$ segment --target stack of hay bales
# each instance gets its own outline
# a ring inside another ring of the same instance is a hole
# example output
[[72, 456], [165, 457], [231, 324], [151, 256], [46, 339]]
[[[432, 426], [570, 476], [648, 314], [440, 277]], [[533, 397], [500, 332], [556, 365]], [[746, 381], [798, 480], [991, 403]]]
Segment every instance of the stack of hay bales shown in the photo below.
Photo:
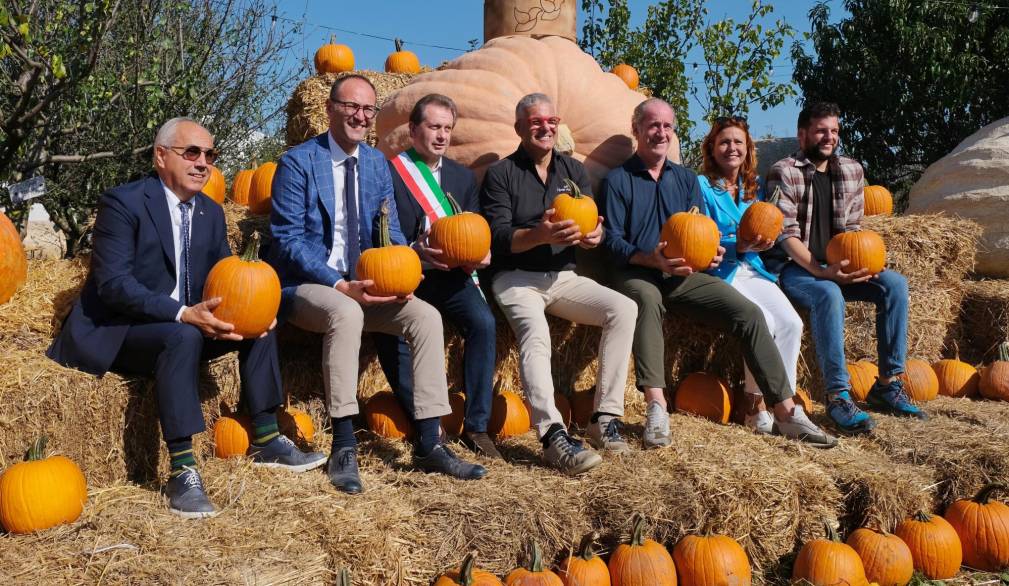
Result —
[[961, 359], [974, 364], [986, 363], [997, 359], [998, 346], [1009, 339], [1009, 280], [1003, 279], [970, 280], [965, 285], [965, 298], [962, 304], [960, 313], [958, 347]]

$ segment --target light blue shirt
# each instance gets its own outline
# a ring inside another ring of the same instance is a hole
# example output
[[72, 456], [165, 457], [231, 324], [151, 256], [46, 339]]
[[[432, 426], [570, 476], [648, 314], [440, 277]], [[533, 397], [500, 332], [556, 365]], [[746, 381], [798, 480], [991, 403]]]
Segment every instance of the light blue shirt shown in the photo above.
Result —
[[[756, 273], [772, 282], [777, 282], [777, 277], [766, 270], [758, 252], [746, 252], [740, 257], [736, 251], [738, 225], [744, 212], [754, 201], [765, 199], [763, 184], [758, 178], [758, 188], [757, 199], [749, 201], [740, 200], [738, 204], [734, 201], [734, 197], [725, 190], [711, 184], [706, 176], [698, 174], [698, 181], [706, 206], [706, 212], [716, 223], [721, 236], [720, 245], [725, 248], [725, 253], [722, 261], [718, 267], [708, 272], [731, 283], [740, 262], [748, 264]], [[742, 189], [742, 182], [740, 178], [740, 189]]]

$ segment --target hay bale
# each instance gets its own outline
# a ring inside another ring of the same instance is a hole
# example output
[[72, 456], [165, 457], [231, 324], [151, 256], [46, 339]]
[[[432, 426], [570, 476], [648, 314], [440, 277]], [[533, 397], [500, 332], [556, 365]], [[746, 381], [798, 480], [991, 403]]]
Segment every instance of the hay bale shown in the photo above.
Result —
[[965, 282], [965, 295], [960, 311], [958, 346], [960, 358], [974, 364], [994, 361], [997, 357], [997, 349], [1000, 344], [1009, 339], [1009, 280], [987, 279]]

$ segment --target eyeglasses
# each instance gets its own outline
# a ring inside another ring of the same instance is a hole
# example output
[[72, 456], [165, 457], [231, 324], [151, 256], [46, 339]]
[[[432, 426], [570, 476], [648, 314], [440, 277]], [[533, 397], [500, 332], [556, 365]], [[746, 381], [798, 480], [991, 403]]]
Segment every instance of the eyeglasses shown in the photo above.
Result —
[[203, 153], [206, 163], [212, 165], [220, 155], [220, 150], [213, 147], [204, 149], [194, 145], [186, 146], [178, 146], [158, 145], [173, 151], [187, 161], [197, 161]]
[[344, 114], [348, 116], [354, 116], [358, 111], [362, 111], [366, 119], [373, 119], [377, 114], [381, 108], [371, 105], [364, 105], [349, 101], [331, 100], [334, 104], [339, 105]]
[[731, 122], [735, 122], [744, 126], [748, 125], [747, 124], [747, 118], [742, 116], [723, 116], [714, 118], [714, 123], [719, 125], [724, 124]]

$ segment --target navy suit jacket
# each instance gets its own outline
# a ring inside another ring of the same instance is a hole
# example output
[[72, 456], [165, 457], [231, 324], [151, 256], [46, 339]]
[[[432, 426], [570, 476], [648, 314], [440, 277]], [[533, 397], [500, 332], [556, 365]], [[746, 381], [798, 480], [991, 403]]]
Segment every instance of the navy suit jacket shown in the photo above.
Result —
[[[176, 284], [175, 251], [171, 218], [162, 184], [157, 175], [153, 174], [142, 179], [113, 188], [101, 196], [93, 235], [93, 251], [89, 272], [79, 298], [74, 304], [58, 336], [46, 354], [61, 364], [99, 375], [106, 373], [119, 352], [130, 324], [173, 322], [184, 303], [170, 298]], [[191, 304], [201, 300], [206, 276], [217, 261], [231, 255], [222, 208], [202, 192], [193, 199], [190, 258]]]

